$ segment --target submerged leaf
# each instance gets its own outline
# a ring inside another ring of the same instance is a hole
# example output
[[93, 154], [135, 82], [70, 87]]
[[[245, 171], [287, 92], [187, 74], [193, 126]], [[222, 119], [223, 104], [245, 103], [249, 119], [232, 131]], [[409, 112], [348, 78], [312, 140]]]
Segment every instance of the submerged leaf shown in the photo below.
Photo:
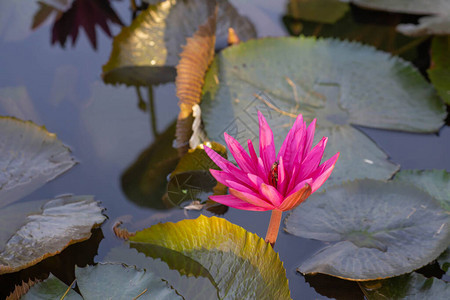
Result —
[[[99, 207], [98, 202], [94, 200], [92, 196], [62, 196], [45, 203], [40, 213], [30, 214], [26, 219], [23, 226], [18, 229], [13, 227], [9, 227], [9, 224], [2, 224], [3, 231], [7, 227], [11, 236], [5, 245], [0, 243], [0, 274], [15, 272], [35, 264], [48, 257], [58, 254], [69, 245], [89, 239], [91, 235], [91, 229], [103, 223], [106, 218], [102, 213], [103, 208]], [[21, 212], [29, 213], [33, 212], [33, 202], [29, 203], [25, 203], [28, 209], [21, 208]], [[8, 218], [14, 218], [15, 215], [1, 216], [2, 222], [8, 221]], [[1, 215], [10, 213], [9, 207], [5, 211], [1, 211]], [[10, 207], [21, 206], [16, 204]], [[5, 236], [6, 232], [2, 232]]]
[[405, 275], [385, 280], [369, 281], [360, 283], [361, 288], [366, 296], [368, 300], [389, 299], [395, 300], [400, 299], [447, 299], [450, 292], [450, 285], [443, 281], [436, 278], [427, 278], [422, 275], [415, 273]]
[[44, 127], [40, 127], [29, 121], [25, 122], [14, 118], [6, 117], [0, 117], [0, 208], [4, 207], [9, 204], [22, 198], [69, 169], [75, 165], [75, 161], [71, 156], [70, 149], [65, 146], [57, 139], [55, 134], [49, 133]]
[[224, 189], [216, 188], [219, 185], [209, 171], [211, 169], [220, 169], [209, 157], [204, 150], [204, 145], [206, 145], [224, 157], [227, 158], [226, 148], [221, 144], [214, 142], [206, 142], [208, 143], [201, 144], [194, 149], [190, 149], [186, 154], [182, 156], [175, 169], [171, 174], [167, 189], [168, 201], [175, 206], [179, 206], [188, 201], [198, 201], [201, 203], [207, 202], [209, 196], [214, 192], [215, 195], [226, 193], [226, 186]]
[[205, 24], [202, 24], [192, 37], [187, 39], [187, 43], [180, 55], [180, 60], [177, 66], [176, 88], [177, 96], [180, 100], [179, 102], [180, 112], [178, 115], [176, 135], [177, 145], [181, 154], [184, 154], [189, 148], [189, 141], [192, 135], [193, 111], [193, 106], [200, 103], [202, 88], [204, 81], [205, 74], [214, 56], [215, 34], [216, 29], [217, 9], [207, 20]]
[[425, 132], [435, 132], [442, 126], [446, 113], [443, 104], [431, 86], [410, 63], [368, 46], [330, 39], [299, 38], [268, 38], [249, 41], [226, 49], [217, 55], [207, 74], [201, 106], [205, 129], [210, 139], [223, 142], [223, 133], [227, 132], [244, 145], [247, 139], [256, 139], [257, 125], [256, 110], [264, 113], [274, 133], [275, 143], [279, 148], [297, 114], [302, 113], [307, 123], [317, 116], [316, 143], [323, 136], [329, 136], [325, 158], [337, 152], [341, 153], [338, 163], [327, 184], [339, 184], [344, 180], [361, 178], [388, 179], [400, 168], [389, 161], [387, 155], [362, 133], [350, 125], [358, 125], [386, 129]]
[[[199, 265], [208, 272], [213, 283], [217, 287], [220, 299], [231, 297], [238, 299], [290, 299], [290, 294], [284, 268], [276, 252], [264, 240], [240, 227], [222, 219], [214, 217], [209, 218], [202, 215], [194, 220], [184, 220], [177, 223], [167, 223], [155, 225], [147, 229], [137, 232], [135, 236], [130, 238], [131, 246], [151, 257], [157, 256], [174, 268], [179, 267], [177, 255], [167, 255], [174, 252], [179, 253], [179, 257], [186, 257], [194, 263]], [[155, 251], [159, 248], [165, 251]], [[185, 268], [180, 268], [181, 273]]]
[[432, 15], [420, 18], [418, 25], [412, 24], [403, 24], [398, 26], [398, 30], [404, 34], [416, 36], [417, 35], [427, 35], [432, 34], [443, 35], [450, 34], [450, 1], [446, 0], [376, 0], [351, 0], [351, 2], [359, 6], [371, 9], [381, 10], [390, 12], [416, 14], [423, 15]]
[[450, 36], [445, 37], [434, 37], [432, 42], [431, 51], [431, 56], [432, 62], [430, 67], [427, 71], [431, 81], [437, 90], [442, 99], [450, 106]]
[[121, 183], [122, 189], [129, 200], [140, 206], [149, 207], [155, 209], [165, 209], [173, 207], [173, 205], [163, 200], [167, 187], [168, 182], [167, 177], [175, 168], [179, 160], [177, 151], [173, 146], [173, 141], [175, 137], [175, 121], [161, 134], [155, 140], [149, 147], [142, 152], [136, 160], [123, 173], [121, 177]]
[[349, 4], [336, 0], [290, 0], [288, 4], [288, 8], [287, 13], [291, 17], [304, 20], [325, 23], [334, 23], [343, 17], [349, 9]]
[[[75, 272], [77, 283], [81, 296], [72, 289], [69, 289], [69, 294], [63, 299], [158, 299], [183, 299], [165, 282], [156, 276], [151, 272], [142, 270], [124, 265], [116, 264], [99, 264], [95, 266], [88, 266], [84, 268], [76, 268]], [[32, 287], [24, 299], [60, 299], [68, 288], [65, 284], [52, 275], [48, 279]]]
[[312, 196], [290, 214], [286, 221], [286, 229], [289, 233], [302, 237], [320, 240], [331, 244], [324, 247], [301, 264], [298, 270], [304, 274], [315, 273], [322, 273], [346, 279], [357, 280], [370, 280], [397, 276], [417, 269], [432, 261], [447, 248], [450, 237], [450, 217], [430, 195], [411, 185], [400, 182], [387, 182], [371, 180], [364, 180], [347, 183], [341, 186], [332, 187], [323, 192]]
[[334, 24], [323, 24], [294, 19], [288, 16], [284, 17], [283, 20], [291, 35], [297, 36], [301, 34], [306, 36], [325, 37], [351, 41], [356, 41], [364, 44], [371, 45], [380, 50], [399, 55], [403, 58], [409, 61], [414, 61], [418, 55], [416, 47], [409, 46], [424, 42], [424, 38], [414, 38], [398, 33], [395, 26], [398, 25], [400, 20], [398, 16], [394, 14], [386, 16], [382, 24], [364, 22], [365, 15], [370, 13], [366, 12], [360, 16], [348, 12], [346, 15]]
[[[125, 27], [114, 39], [113, 48], [109, 61], [103, 67], [103, 80], [108, 83], [124, 83], [128, 85], [149, 85], [169, 82], [175, 79], [175, 67], [178, 62], [180, 53], [187, 37], [192, 36], [199, 26], [204, 23], [214, 10], [217, 1], [211, 0], [169, 0], [150, 6], [137, 17], [129, 27]], [[227, 1], [218, 1], [218, 20], [216, 36], [226, 40], [227, 31], [229, 27], [233, 27], [241, 39], [245, 40], [255, 37], [255, 29], [248, 19], [239, 15], [235, 8]]]

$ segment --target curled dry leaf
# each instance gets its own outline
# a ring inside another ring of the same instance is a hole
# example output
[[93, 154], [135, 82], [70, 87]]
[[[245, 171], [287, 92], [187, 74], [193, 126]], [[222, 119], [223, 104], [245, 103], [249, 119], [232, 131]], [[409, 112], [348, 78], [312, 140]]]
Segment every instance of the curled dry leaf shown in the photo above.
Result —
[[180, 112], [178, 116], [176, 134], [177, 147], [180, 155], [184, 154], [188, 149], [188, 142], [192, 133], [192, 121], [193, 123], [192, 110], [193, 106], [200, 103], [202, 89], [204, 82], [204, 78], [207, 70], [214, 57], [215, 35], [216, 28], [217, 8], [212, 16], [209, 17], [205, 24], [201, 25], [194, 35], [194, 36], [187, 39], [187, 43], [180, 55], [181, 59], [177, 67], [176, 88], [176, 92], [179, 99]]
[[38, 282], [40, 281], [38, 280], [33, 280], [29, 279], [28, 282], [21, 281], [23, 282], [19, 285], [16, 285], [15, 289], [14, 290], [6, 299], [7, 300], [15, 300], [19, 299], [28, 292], [29, 289]]
[[126, 229], [122, 228], [119, 227], [124, 223], [121, 221], [119, 221], [115, 223], [113, 227], [113, 231], [116, 236], [117, 237], [124, 240], [128, 240], [130, 237], [135, 235], [135, 233], [134, 232], [130, 232]]

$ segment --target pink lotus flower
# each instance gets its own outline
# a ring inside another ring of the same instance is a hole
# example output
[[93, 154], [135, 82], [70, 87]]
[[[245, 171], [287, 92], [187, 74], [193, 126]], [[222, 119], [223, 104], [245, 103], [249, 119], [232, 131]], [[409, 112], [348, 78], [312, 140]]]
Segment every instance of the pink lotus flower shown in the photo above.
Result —
[[265, 211], [269, 210], [284, 211], [290, 210], [296, 207], [319, 188], [329, 177], [340, 154], [338, 153], [320, 165], [327, 141], [326, 136], [312, 149], [316, 120], [315, 118], [307, 128], [302, 115], [298, 115], [294, 124], [283, 143], [277, 156], [275, 148], [273, 134], [263, 115], [258, 111], [259, 125], [259, 158], [255, 152], [252, 142], [248, 140], [249, 155], [234, 138], [225, 133], [225, 138], [227, 145], [239, 168], [206, 146], [205, 151], [209, 156], [223, 171], [209, 170], [215, 179], [229, 188], [229, 195], [209, 196], [214, 201], [238, 209], [257, 211]]

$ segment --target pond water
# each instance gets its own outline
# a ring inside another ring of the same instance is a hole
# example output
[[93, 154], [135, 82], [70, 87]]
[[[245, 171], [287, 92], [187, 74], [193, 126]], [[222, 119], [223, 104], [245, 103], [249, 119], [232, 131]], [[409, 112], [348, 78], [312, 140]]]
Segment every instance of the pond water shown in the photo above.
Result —
[[[80, 164], [22, 200], [50, 199], [57, 195], [69, 193], [77, 195], [94, 195], [106, 209], [105, 213], [109, 218], [102, 227], [104, 237], [100, 242], [94, 262], [103, 262], [111, 249], [124, 243], [113, 235], [112, 226], [118, 220], [130, 221], [126, 226], [131, 230], [144, 228], [160, 222], [173, 221], [198, 217], [200, 213], [212, 216], [209, 212], [186, 211], [178, 208], [167, 210], [157, 210], [137, 205], [129, 200], [122, 189], [121, 178], [124, 173], [153, 141], [152, 122], [156, 122], [157, 131], [162, 132], [176, 119], [179, 111], [173, 83], [153, 87], [155, 119], [146, 111], [139, 109], [136, 88], [107, 85], [102, 82], [101, 69], [110, 55], [112, 40], [97, 29], [98, 46], [96, 52], [91, 46], [84, 32], [80, 33], [75, 46], [67, 45], [65, 49], [50, 43], [51, 24], [45, 24], [19, 41], [0, 41], [0, 116], [9, 115], [43, 125], [71, 148], [73, 155]], [[390, 156], [390, 160], [401, 165], [402, 169], [445, 169], [450, 171], [450, 128], [446, 126], [437, 134], [418, 134], [362, 128], [358, 128], [372, 139]], [[321, 247], [321, 242], [300, 238], [281, 232], [275, 247], [285, 266], [293, 299], [319, 299], [331, 297], [342, 299], [356, 299], [364, 297], [356, 284], [323, 275], [306, 278], [296, 271], [295, 267]], [[288, 35], [288, 31], [284, 28], [282, 18], [287, 4], [276, 1], [237, 1], [232, 1], [244, 15], [248, 15], [255, 25], [260, 36]], [[240, 211], [230, 208], [223, 217], [263, 237], [270, 217], [270, 213]], [[129, 25], [131, 17], [128, 1], [114, 2], [113, 6], [124, 23]], [[1, 289], [11, 283], [11, 276], [0, 276]], [[113, 34], [120, 32], [120, 26], [112, 25]], [[95, 252], [81, 246], [75, 251]], [[7, 97], [20, 101], [14, 106]], [[141, 89], [143, 97], [147, 98], [147, 89]], [[96, 238], [101, 239], [101, 232]]]

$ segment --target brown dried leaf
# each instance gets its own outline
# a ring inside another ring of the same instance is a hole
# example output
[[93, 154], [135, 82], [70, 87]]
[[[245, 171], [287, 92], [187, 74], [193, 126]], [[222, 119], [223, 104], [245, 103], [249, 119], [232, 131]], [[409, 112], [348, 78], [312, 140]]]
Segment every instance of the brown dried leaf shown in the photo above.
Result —
[[114, 234], [119, 238], [124, 240], [128, 240], [130, 237], [135, 235], [135, 233], [134, 232], [130, 232], [126, 229], [122, 228], [119, 227], [124, 223], [121, 221], [119, 221], [114, 224], [113, 229]]
[[215, 35], [216, 27], [217, 7], [213, 13], [204, 24], [199, 27], [194, 36], [187, 39], [187, 43], [183, 48], [180, 61], [176, 68], [177, 69], [176, 86], [177, 95], [179, 99], [180, 112], [178, 116], [176, 134], [177, 147], [180, 155], [184, 154], [188, 149], [188, 144], [192, 131], [192, 124], [193, 120], [192, 113], [192, 108], [195, 104], [199, 104], [201, 100], [201, 95], [205, 74], [214, 57]]
[[29, 279], [28, 282], [26, 282], [22, 281], [22, 284], [16, 286], [14, 290], [6, 299], [7, 300], [17, 300], [27, 293], [30, 288], [37, 283], [41, 281], [37, 279], [33, 280]]

